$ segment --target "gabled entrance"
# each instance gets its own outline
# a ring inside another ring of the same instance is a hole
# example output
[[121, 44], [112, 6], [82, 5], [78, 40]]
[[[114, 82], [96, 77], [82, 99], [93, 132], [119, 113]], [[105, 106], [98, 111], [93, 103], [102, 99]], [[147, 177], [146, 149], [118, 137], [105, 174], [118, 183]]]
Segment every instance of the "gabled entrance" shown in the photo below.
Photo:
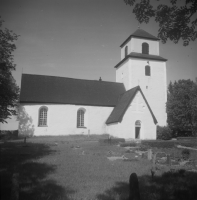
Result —
[[141, 121], [139, 120], [138, 119], [135, 123], [135, 139], [140, 139], [140, 135], [141, 125]]

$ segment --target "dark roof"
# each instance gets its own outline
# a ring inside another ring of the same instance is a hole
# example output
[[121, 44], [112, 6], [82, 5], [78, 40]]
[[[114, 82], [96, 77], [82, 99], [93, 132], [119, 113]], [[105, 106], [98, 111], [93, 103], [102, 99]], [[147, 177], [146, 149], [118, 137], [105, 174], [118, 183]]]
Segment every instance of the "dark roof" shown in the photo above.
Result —
[[86, 105], [109, 106], [115, 106], [117, 102], [119, 95], [125, 92], [124, 84], [120, 83], [110, 82], [90, 80], [85, 80], [69, 78], [50, 76], [37, 75], [23, 74], [22, 77], [20, 99], [20, 103], [50, 103], [65, 104]]
[[133, 52], [132, 52], [129, 54], [114, 67], [115, 68], [116, 68], [126, 60], [129, 58], [135, 58], [149, 60], [164, 61], [166, 62], [168, 60], [160, 56], [156, 55], [145, 54]]
[[129, 36], [120, 46], [121, 47], [122, 47], [132, 38], [141, 38], [151, 40], [157, 41], [160, 40], [156, 37], [145, 31], [141, 29], [137, 29], [134, 33]]
[[122, 95], [119, 100], [116, 106], [113, 110], [106, 122], [106, 124], [110, 124], [114, 123], [121, 122], [124, 115], [128, 107], [132, 101], [135, 96], [138, 90], [139, 91], [140, 91], [142, 95], [153, 118], [155, 124], [157, 124], [157, 121], [146, 99], [140, 87], [138, 86], [129, 90]]

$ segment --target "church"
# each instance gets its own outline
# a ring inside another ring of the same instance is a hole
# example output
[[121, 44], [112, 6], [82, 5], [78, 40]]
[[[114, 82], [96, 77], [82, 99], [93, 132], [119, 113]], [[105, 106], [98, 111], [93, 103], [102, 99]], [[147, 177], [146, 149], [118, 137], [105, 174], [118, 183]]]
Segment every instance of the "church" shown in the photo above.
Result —
[[166, 126], [167, 116], [166, 112], [167, 90], [166, 65], [167, 60], [159, 55], [159, 39], [145, 31], [139, 28], [132, 34], [120, 45], [121, 59], [114, 68], [116, 72], [116, 82], [109, 82], [100, 80], [87, 80], [62, 77], [38, 75], [26, 74], [22, 74], [20, 100], [20, 105], [18, 109], [19, 129], [19, 134], [24, 134], [33, 136], [47, 136], [89, 134], [109, 134], [114, 137], [119, 137], [127, 139], [156, 139], [156, 131], [157, 125]]

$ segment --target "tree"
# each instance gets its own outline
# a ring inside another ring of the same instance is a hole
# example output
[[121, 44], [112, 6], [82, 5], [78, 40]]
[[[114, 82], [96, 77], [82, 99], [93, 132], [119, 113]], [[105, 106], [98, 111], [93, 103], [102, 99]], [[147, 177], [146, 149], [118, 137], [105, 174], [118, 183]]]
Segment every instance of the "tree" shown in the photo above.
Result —
[[14, 41], [17, 40], [18, 36], [10, 30], [6, 29], [8, 28], [3, 29], [2, 27], [3, 21], [0, 16], [0, 122], [4, 123], [5, 121], [7, 124], [6, 119], [13, 115], [16, 115], [16, 111], [15, 109], [17, 105], [17, 101], [19, 96], [19, 87], [17, 86], [15, 81], [12, 75], [12, 71], [15, 70], [15, 66], [16, 66], [13, 62], [13, 57], [12, 53], [16, 48]]
[[149, 23], [150, 18], [154, 18], [157, 23], [159, 23], [158, 37], [164, 44], [169, 39], [175, 43], [177, 43], [181, 38], [183, 41], [183, 45], [185, 46], [189, 45], [189, 42], [196, 40], [197, 36], [196, 25], [197, 27], [197, 18], [196, 14], [197, 8], [197, 0], [188, 0], [182, 1], [178, 0], [162, 1], [163, 2], [161, 5], [160, 0], [152, 0], [150, 3], [150, 0], [123, 0], [128, 5], [133, 6], [133, 11], [139, 23]]
[[190, 80], [180, 80], [177, 82], [175, 81], [173, 85], [170, 81], [170, 83], [168, 87], [168, 98], [166, 106], [167, 110], [167, 119], [169, 127], [173, 130], [178, 132], [181, 131], [191, 131], [193, 135], [197, 135], [197, 81], [195, 82], [194, 82]]

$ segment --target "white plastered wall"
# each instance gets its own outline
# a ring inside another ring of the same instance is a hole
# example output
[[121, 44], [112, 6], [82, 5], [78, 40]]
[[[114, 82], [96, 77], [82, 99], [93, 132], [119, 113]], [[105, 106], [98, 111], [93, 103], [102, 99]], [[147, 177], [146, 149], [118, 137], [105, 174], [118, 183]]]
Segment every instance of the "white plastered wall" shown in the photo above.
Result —
[[120, 65], [116, 70], [116, 82], [123, 83], [125, 87], [125, 88], [127, 91], [130, 87], [131, 89], [131, 83], [130, 79], [131, 75], [131, 68], [129, 66], [131, 65], [131, 61], [132, 60], [128, 59]]
[[140, 92], [138, 92], [134, 98], [130, 105], [126, 111], [122, 120], [120, 123], [109, 124], [108, 127], [108, 133], [113, 136], [116, 137], [128, 139], [135, 139], [135, 123], [138, 119], [139, 120], [141, 121], [140, 138], [138, 139], [156, 139], [156, 125], [153, 120], [153, 118], [142, 96]]
[[[41, 105], [33, 104], [27, 104], [25, 105], [21, 104], [20, 106], [23, 111], [27, 117], [25, 117], [31, 120], [24, 120], [19, 121], [19, 135], [23, 132], [20, 127], [25, 127], [33, 130], [35, 136], [48, 135], [64, 135], [85, 134], [101, 134], [106, 133], [106, 125], [105, 123], [113, 108], [114, 107], [104, 107], [92, 106], [70, 105], [59, 105], [39, 104]], [[40, 106], [46, 106], [48, 109], [47, 126], [43, 127], [38, 127], [38, 115]], [[81, 108], [85, 109], [85, 119], [84, 126], [87, 128], [77, 128], [77, 111]], [[27, 123], [27, 125], [25, 124], [22, 125], [22, 123]]]
[[132, 53], [130, 52], [142, 53], [142, 43], [146, 42], [147, 44], [148, 42], [149, 48], [149, 54], [152, 55], [159, 55], [159, 41], [147, 40], [148, 39], [132, 38], [121, 48], [121, 60], [125, 58], [125, 47], [128, 46], [128, 54]]
[[[158, 125], [165, 126], [166, 124], [167, 116], [166, 112], [167, 92], [166, 69], [166, 62], [151, 60], [129, 58], [116, 69], [116, 82], [120, 82], [124, 83], [126, 90], [128, 90], [139, 85], [143, 92], [150, 106], [158, 121]], [[149, 65], [151, 70], [151, 76], [146, 76], [145, 73], [145, 65]], [[124, 74], [124, 76], [121, 75]]]

